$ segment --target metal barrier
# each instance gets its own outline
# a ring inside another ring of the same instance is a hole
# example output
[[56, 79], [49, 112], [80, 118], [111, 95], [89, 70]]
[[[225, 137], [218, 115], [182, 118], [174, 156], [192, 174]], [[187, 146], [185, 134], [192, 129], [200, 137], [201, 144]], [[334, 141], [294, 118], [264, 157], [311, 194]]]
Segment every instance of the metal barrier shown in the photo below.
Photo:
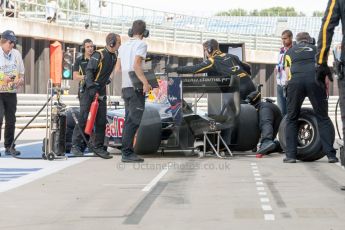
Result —
[[[227, 18], [222, 19], [212, 19], [165, 12], [152, 10], [130, 6], [109, 1], [101, 1], [107, 3], [107, 7], [92, 6], [99, 1], [86, 0], [86, 8], [81, 8], [81, 1], [76, 1], [80, 4], [78, 6], [72, 5], [72, 0], [56, 1], [60, 3], [60, 7], [56, 9], [57, 14], [56, 23], [63, 26], [85, 28], [96, 31], [113, 32], [122, 34], [126, 34], [133, 20], [141, 18], [147, 22], [150, 32], [152, 38], [163, 39], [167, 41], [172, 41], [190, 43], [201, 43], [207, 39], [215, 38], [221, 42], [245, 42], [248, 49], [255, 50], [263, 50], [276, 51], [281, 45], [280, 37], [270, 36], [262, 36], [254, 35], [213, 32], [206, 30], [220, 24], [230, 23]], [[18, 0], [13, 0], [14, 5], [14, 9], [9, 9], [3, 8], [3, 15], [8, 11], [14, 11], [16, 16], [28, 20], [46, 22], [47, 0], [34, 0], [30, 1]], [[169, 22], [169, 18], [173, 18], [173, 22]], [[66, 3], [61, 5], [62, 2]]]

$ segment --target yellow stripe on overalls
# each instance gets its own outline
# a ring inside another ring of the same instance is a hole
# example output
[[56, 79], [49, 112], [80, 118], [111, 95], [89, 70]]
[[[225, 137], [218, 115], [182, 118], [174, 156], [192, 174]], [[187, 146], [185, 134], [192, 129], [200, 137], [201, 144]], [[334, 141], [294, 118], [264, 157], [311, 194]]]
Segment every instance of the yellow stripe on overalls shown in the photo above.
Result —
[[332, 0], [328, 14], [326, 18], [326, 20], [324, 25], [322, 29], [322, 46], [318, 62], [318, 64], [322, 64], [326, 48], [327, 40], [327, 29], [330, 22], [331, 17], [333, 13], [334, 8], [336, 1], [337, 0]]
[[195, 72], [195, 73], [199, 73], [207, 69], [212, 67], [214, 63], [214, 59], [212, 58], [207, 59], [211, 62], [211, 64]]
[[97, 81], [101, 72], [102, 68], [103, 64], [102, 66], [102, 61], [104, 57], [103, 56], [102, 50], [104, 49], [101, 50], [97, 50], [97, 52], [99, 52], [101, 56], [100, 61], [98, 67], [99, 70], [96, 76], [95, 81]]

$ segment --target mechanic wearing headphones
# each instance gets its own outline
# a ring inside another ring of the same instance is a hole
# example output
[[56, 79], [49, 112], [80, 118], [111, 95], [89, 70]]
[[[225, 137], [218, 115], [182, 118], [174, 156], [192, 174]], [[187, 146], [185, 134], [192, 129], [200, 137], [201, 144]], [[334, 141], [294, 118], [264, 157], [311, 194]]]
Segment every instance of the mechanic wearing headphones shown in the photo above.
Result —
[[[94, 151], [100, 155], [110, 155], [104, 148], [104, 141], [106, 122], [106, 85], [111, 82], [110, 76], [114, 69], [117, 58], [115, 53], [118, 49], [121, 43], [121, 37], [117, 34], [109, 33], [106, 38], [106, 47], [93, 53], [87, 65], [85, 79], [85, 90], [80, 95], [80, 106], [79, 125], [82, 131], [85, 129], [87, 119], [91, 104], [95, 97], [96, 93], [99, 93], [99, 98], [103, 98], [103, 100], [99, 100], [99, 106], [96, 118], [95, 125]], [[83, 144], [83, 140], [82, 135], [76, 126], [73, 132], [71, 153], [77, 156], [82, 156], [83, 154], [82, 150]]]
[[315, 66], [315, 59], [316, 51], [315, 40], [311, 38], [307, 32], [302, 32], [296, 35], [296, 39], [297, 45], [294, 46], [287, 51], [285, 57], [285, 67], [288, 74], [287, 101], [287, 114], [286, 137], [286, 158], [282, 161], [285, 163], [296, 163], [297, 143], [297, 134], [298, 130], [297, 123], [302, 104], [306, 96], [308, 96], [316, 115], [323, 151], [327, 155], [329, 164], [338, 162], [335, 149], [333, 147], [334, 127], [328, 115], [328, 104], [326, 92], [326, 88], [315, 81], [315, 75], [316, 71]]
[[[140, 19], [133, 22], [132, 27], [128, 33], [130, 39], [119, 48], [119, 60], [116, 65], [116, 74], [122, 77], [122, 94], [125, 104], [125, 120], [122, 138], [122, 147], [121, 151], [122, 155], [122, 162], [143, 162], [144, 160], [136, 155], [134, 152], [133, 146], [134, 138], [141, 121], [145, 106], [145, 94], [150, 91], [151, 87], [144, 74], [142, 66], [147, 54], [147, 45], [142, 39], [149, 36], [149, 32], [146, 28], [146, 23]], [[129, 73], [129, 72], [134, 71], [139, 81], [142, 82], [143, 86], [142, 90], [134, 89]]]
[[274, 152], [278, 152], [282, 151], [279, 142], [275, 139], [278, 132], [280, 123], [282, 119], [282, 114], [278, 106], [274, 104], [272, 100], [268, 99], [265, 101], [261, 101], [261, 93], [258, 91], [254, 91], [247, 96], [246, 102], [254, 106], [258, 112], [259, 124], [260, 131], [261, 135], [260, 144], [256, 157], [260, 158], [264, 155]]
[[241, 100], [245, 100], [248, 94], [256, 90], [256, 88], [250, 77], [251, 72], [250, 67], [247, 63], [241, 62], [237, 56], [232, 54], [222, 53], [219, 48], [219, 43], [214, 38], [203, 43], [204, 52], [207, 57], [207, 59], [201, 63], [193, 66], [173, 67], [167, 65], [165, 69], [167, 73], [172, 72], [176, 72], [180, 74], [193, 73], [191, 74], [204, 73], [208, 73], [209, 76], [227, 76], [236, 75], [240, 77], [240, 94]]

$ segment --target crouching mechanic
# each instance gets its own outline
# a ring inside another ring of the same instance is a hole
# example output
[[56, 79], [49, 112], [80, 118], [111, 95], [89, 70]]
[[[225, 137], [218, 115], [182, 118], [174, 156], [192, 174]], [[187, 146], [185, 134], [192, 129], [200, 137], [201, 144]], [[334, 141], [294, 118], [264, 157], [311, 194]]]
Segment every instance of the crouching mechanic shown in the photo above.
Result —
[[250, 67], [247, 63], [241, 62], [237, 56], [232, 54], [222, 53], [219, 48], [219, 43], [214, 38], [203, 43], [204, 52], [207, 57], [207, 59], [201, 63], [193, 66], [173, 67], [169, 65], [165, 68], [167, 73], [172, 72], [176, 72], [179, 74], [185, 74], [190, 73], [194, 74], [203, 73], [208, 73], [209, 76], [226, 76], [231, 77], [232, 75], [236, 75], [240, 77], [240, 94], [241, 100], [245, 100], [247, 96], [250, 93], [256, 90], [256, 88], [250, 77], [251, 72]]
[[282, 114], [278, 106], [274, 104], [272, 100], [266, 99], [266, 101], [261, 101], [261, 93], [258, 91], [254, 91], [247, 96], [246, 102], [254, 106], [258, 112], [259, 124], [260, 131], [261, 135], [260, 144], [256, 157], [261, 158], [262, 156], [276, 151], [278, 152], [282, 151], [279, 142], [275, 139], [277, 135], [282, 118]]
[[[99, 94], [99, 98], [104, 98], [100, 100], [95, 123], [95, 136], [93, 145], [94, 147], [94, 152], [100, 155], [110, 155], [104, 148], [104, 142], [106, 122], [106, 85], [111, 82], [110, 76], [114, 69], [117, 58], [115, 53], [118, 49], [121, 43], [121, 39], [119, 35], [111, 33], [106, 36], [106, 47], [93, 53], [89, 61], [86, 69], [85, 84], [85, 90], [80, 95], [80, 108], [79, 125], [82, 131], [85, 128], [91, 104], [97, 92]], [[82, 135], [76, 126], [73, 132], [71, 153], [77, 156], [82, 156], [83, 154], [82, 150], [83, 144], [83, 140]]]
[[312, 43], [316, 43], [307, 32], [300, 32], [296, 37], [297, 44], [287, 51], [285, 57], [285, 67], [288, 74], [287, 94], [286, 143], [286, 158], [282, 161], [285, 163], [296, 163], [297, 145], [298, 140], [297, 139], [298, 128], [297, 124], [302, 104], [306, 96], [308, 96], [314, 110], [320, 132], [320, 136], [323, 152], [327, 155], [329, 163], [335, 163], [339, 161], [336, 156], [336, 152], [333, 147], [334, 127], [328, 115], [328, 103], [325, 84], [318, 84], [315, 80], [316, 71], [315, 64], [316, 46]]

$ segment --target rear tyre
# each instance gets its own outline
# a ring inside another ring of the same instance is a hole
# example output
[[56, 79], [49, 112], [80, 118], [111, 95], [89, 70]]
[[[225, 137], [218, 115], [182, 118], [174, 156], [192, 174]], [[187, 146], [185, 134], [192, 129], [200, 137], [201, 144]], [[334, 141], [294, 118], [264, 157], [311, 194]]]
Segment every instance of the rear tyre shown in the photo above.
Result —
[[258, 115], [256, 110], [252, 105], [242, 104], [241, 103], [241, 107], [240, 114], [238, 119], [237, 134], [237, 143], [232, 149], [236, 151], [247, 151], [252, 150], [257, 147], [257, 145], [260, 135], [258, 120]]
[[[322, 151], [322, 147], [318, 129], [317, 120], [315, 114], [313, 110], [309, 108], [302, 108], [300, 114], [298, 121], [298, 142], [296, 159], [303, 161], [313, 161], [318, 160], [324, 157], [326, 155]], [[285, 115], [282, 121], [279, 128], [279, 141], [281, 146], [285, 151], [287, 146], [286, 141], [286, 137], [285, 132], [287, 123]], [[333, 134], [333, 139], [335, 138]]]
[[159, 113], [156, 109], [149, 107], [145, 107], [145, 110], [138, 130], [136, 136], [134, 144], [134, 152], [139, 155], [152, 154], [156, 153], [158, 151], [161, 141], [161, 136], [162, 128], [161, 119]]

